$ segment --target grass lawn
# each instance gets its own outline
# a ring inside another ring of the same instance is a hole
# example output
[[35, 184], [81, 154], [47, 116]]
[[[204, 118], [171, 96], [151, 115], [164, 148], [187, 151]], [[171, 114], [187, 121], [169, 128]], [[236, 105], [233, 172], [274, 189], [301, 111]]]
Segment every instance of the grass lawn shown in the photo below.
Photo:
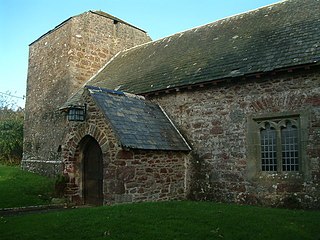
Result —
[[55, 180], [34, 174], [29, 172], [23, 171], [18, 167], [0, 165], [0, 208], [19, 207], [25, 206], [40, 205], [49, 204], [51, 195], [54, 191], [54, 186]]
[[[0, 240], [57, 239], [77, 240], [82, 239], [88, 240], [111, 239], [132, 239], [136, 240], [143, 239], [151, 240], [162, 239], [184, 239], [188, 240], [217, 239], [242, 239], [246, 240], [255, 239], [283, 239], [320, 239], [320, 211], [311, 211], [276, 209], [205, 202], [174, 201], [170, 202], [125, 204], [92, 208], [83, 208], [61, 211], [13, 216], [0, 217]], [[50, 196], [53, 190], [54, 180], [43, 177], [23, 171], [16, 167], [0, 166], [0, 208], [45, 204], [49, 203]]]
[[90, 208], [77, 209], [38, 214], [4, 217], [0, 219], [0, 240], [15, 239], [62, 239], [75, 240], [84, 239], [88, 240], [109, 239], [144, 239], [148, 240], [165, 239], [242, 239], [246, 240], [253, 239], [282, 239], [320, 239], [320, 211], [311, 211], [276, 209], [202, 202], [193, 202], [183, 201], [181, 202], [139, 203]]

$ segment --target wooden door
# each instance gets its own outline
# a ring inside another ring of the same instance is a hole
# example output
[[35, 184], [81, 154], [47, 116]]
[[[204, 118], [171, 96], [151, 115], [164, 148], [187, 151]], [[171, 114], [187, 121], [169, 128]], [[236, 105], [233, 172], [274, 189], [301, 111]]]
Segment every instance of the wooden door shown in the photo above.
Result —
[[101, 149], [99, 145], [96, 140], [92, 138], [87, 143], [84, 149], [84, 160], [83, 164], [84, 174], [84, 200], [85, 204], [96, 205], [103, 205], [103, 195], [102, 191], [103, 183], [103, 173], [102, 154]]

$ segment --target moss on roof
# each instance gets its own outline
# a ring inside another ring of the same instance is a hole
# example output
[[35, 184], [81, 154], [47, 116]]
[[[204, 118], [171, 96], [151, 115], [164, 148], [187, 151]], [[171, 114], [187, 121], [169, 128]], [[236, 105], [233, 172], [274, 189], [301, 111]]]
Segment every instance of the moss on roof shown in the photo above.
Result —
[[88, 84], [96, 86], [139, 94], [215, 80], [241, 76], [261, 72], [266, 72], [287, 67], [313, 63], [318, 63], [320, 59], [320, 0], [288, 0], [253, 11], [217, 21], [206, 25], [183, 32], [121, 52], [100, 71]]

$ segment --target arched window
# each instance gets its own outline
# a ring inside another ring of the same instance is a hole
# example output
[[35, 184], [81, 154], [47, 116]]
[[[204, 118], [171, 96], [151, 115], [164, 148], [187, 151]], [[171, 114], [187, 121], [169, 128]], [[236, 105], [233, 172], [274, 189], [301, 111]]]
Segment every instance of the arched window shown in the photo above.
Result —
[[307, 156], [307, 150], [310, 122], [310, 114], [309, 110], [304, 110], [306, 111], [294, 112], [271, 113], [273, 112], [261, 114], [253, 114], [248, 116], [247, 142], [248, 150], [247, 175], [249, 179], [254, 179], [261, 176], [271, 174], [287, 174], [291, 175], [302, 174], [307, 180], [310, 175], [310, 160]]

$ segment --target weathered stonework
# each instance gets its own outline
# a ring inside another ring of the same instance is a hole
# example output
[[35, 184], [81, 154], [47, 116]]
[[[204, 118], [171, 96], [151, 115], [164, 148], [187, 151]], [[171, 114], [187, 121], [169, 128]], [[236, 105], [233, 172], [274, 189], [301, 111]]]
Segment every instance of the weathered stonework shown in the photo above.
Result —
[[24, 137], [24, 154], [22, 163], [22, 167], [29, 170], [39, 172], [46, 175], [55, 175], [60, 173], [62, 168], [61, 161], [61, 148], [62, 140], [67, 132], [65, 119], [58, 110], [74, 92], [75, 93], [82, 85], [119, 51], [147, 42], [151, 40], [144, 31], [122, 22], [116, 21], [112, 19], [93, 12], [87, 12], [69, 19], [31, 44], [29, 51], [29, 63], [27, 87], [27, 94]]
[[[160, 104], [167, 112], [170, 117], [192, 146], [194, 150], [191, 162], [190, 198], [198, 200], [209, 200], [278, 206], [287, 206], [292, 205], [304, 207], [320, 208], [320, 180], [319, 176], [320, 168], [320, 140], [319, 136], [320, 108], [320, 88], [320, 76], [318, 67], [311, 70], [297, 70], [293, 73], [278, 73], [274, 75], [268, 75], [255, 79], [254, 77], [243, 80], [238, 79], [233, 82], [217, 84], [206, 87], [200, 87], [185, 91], [151, 97], [152, 100]], [[305, 113], [308, 120], [305, 147], [305, 155], [302, 160], [305, 167], [304, 172], [287, 174], [281, 173], [277, 174], [257, 172], [253, 178], [249, 165], [251, 160], [249, 154], [250, 148], [248, 134], [249, 116], [256, 114], [269, 114], [291, 112]]]
[[100, 146], [103, 154], [103, 196], [105, 204], [125, 202], [151, 201], [181, 199], [185, 199], [187, 190], [185, 179], [187, 171], [187, 164], [188, 158], [186, 154], [181, 152], [167, 151], [129, 150], [123, 149], [120, 145], [109, 123], [88, 94], [84, 93], [83, 101], [87, 104], [87, 114], [85, 122], [68, 122], [68, 133], [62, 148], [62, 152], [64, 161], [64, 172], [68, 180], [66, 190], [66, 194], [73, 202], [83, 203], [83, 178], [81, 169], [83, 169], [82, 150], [79, 144], [84, 137], [89, 135], [96, 139]]
[[[316, 1], [311, 0], [304, 4], [315, 17], [311, 21], [304, 11], [296, 11], [294, 19], [289, 12], [297, 10], [298, 1], [286, 1], [276, 6], [233, 17], [178, 34], [117, 54], [121, 50], [147, 42], [151, 39], [141, 30], [102, 12], [88, 12], [69, 19], [31, 44], [30, 49], [25, 126], [24, 154], [22, 168], [48, 175], [64, 174], [67, 179], [65, 194], [73, 202], [93, 204], [87, 190], [97, 188], [93, 195], [98, 196], [99, 204], [180, 199], [208, 200], [269, 206], [320, 208], [320, 84], [318, 19], [313, 6], [318, 6]], [[188, 155], [189, 147], [180, 151], [172, 151], [173, 148], [156, 148], [152, 139], [145, 140], [154, 132], [143, 126], [152, 125], [160, 132], [153, 138], [175, 140], [174, 136], [161, 128], [159, 115], [133, 103], [129, 106], [120, 101], [106, 97], [105, 93], [130, 95], [119, 91], [125, 91], [138, 94], [144, 93], [145, 97], [161, 106], [172, 120], [173, 124], [165, 117], [172, 127], [176, 126], [193, 149]], [[84, 122], [67, 121], [67, 117], [58, 109], [62, 106], [63, 112], [77, 106], [86, 108], [86, 118]], [[272, 121], [274, 134], [271, 144], [264, 144], [270, 149], [262, 150], [261, 143], [262, 133]], [[263, 171], [261, 156], [263, 151], [273, 156], [264, 158], [276, 162], [277, 170]], [[292, 162], [286, 165], [299, 167], [290, 171], [282, 169], [282, 156]], [[132, 121], [128, 124], [125, 119], [142, 119], [143, 112], [151, 116], [138, 127], [138, 121]], [[88, 181], [88, 166], [96, 166], [93, 175], [101, 178]], [[134, 116], [127, 111], [131, 107], [136, 109]], [[80, 88], [90, 78], [89, 86]], [[263, 21], [263, 25], [255, 25], [256, 20]], [[292, 150], [281, 149], [291, 144]], [[261, 16], [268, 16], [268, 21], [261, 20]], [[131, 144], [137, 142], [146, 143], [141, 145]], [[164, 150], [144, 150], [140, 149], [168, 149]], [[289, 135], [282, 138], [283, 131]], [[124, 139], [130, 140], [125, 146]], [[121, 136], [119, 129], [125, 132]], [[113, 57], [109, 64], [105, 64]]]

